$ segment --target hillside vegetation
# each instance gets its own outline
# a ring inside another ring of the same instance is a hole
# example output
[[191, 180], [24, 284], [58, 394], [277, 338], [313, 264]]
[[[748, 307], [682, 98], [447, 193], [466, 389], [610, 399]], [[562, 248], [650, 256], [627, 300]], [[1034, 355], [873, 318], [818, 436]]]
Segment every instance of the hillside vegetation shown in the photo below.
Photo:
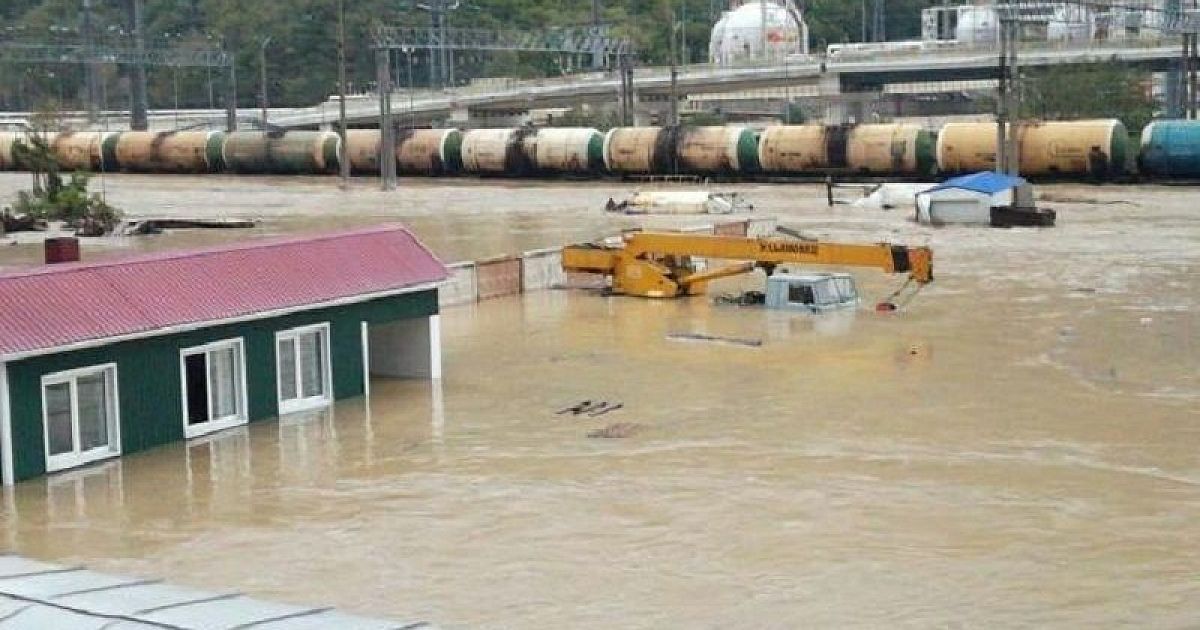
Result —
[[[259, 43], [268, 36], [269, 102], [279, 106], [312, 105], [336, 90], [336, 0], [143, 0], [148, 47], [219, 46], [236, 54], [240, 105], [256, 104]], [[706, 59], [710, 27], [727, 3], [717, 0], [602, 0], [602, 20], [636, 43], [641, 63], [660, 64], [669, 61], [671, 16], [683, 22], [685, 50], [680, 56], [694, 62]], [[467, 0], [452, 16], [451, 26], [532, 30], [545, 27], [588, 24], [591, 19], [591, 0]], [[72, 109], [83, 106], [84, 69], [77, 66], [40, 66], [6, 63], [0, 58], [0, 109], [21, 110], [50, 106]], [[0, 38], [12, 41], [79, 43], [83, 24], [82, 0], [5, 0], [0, 3]], [[354, 89], [366, 89], [374, 80], [373, 57], [366, 40], [372, 22], [428, 26], [431, 18], [405, 0], [346, 0], [349, 79]], [[148, 76], [150, 105], [157, 108], [222, 106], [223, 76], [200, 69], [151, 68]], [[477, 76], [554, 76], [575, 67], [580, 62], [551, 55], [461, 52], [456, 57], [456, 78], [461, 82]], [[861, 39], [861, 3], [854, 0], [809, 0], [807, 13], [813, 47]], [[94, 29], [103, 43], [129, 45], [131, 0], [92, 0]], [[919, 36], [920, 9], [931, 3], [927, 0], [889, 0], [888, 34], [892, 39]], [[102, 96], [108, 108], [129, 107], [129, 86], [125, 69], [105, 67]], [[429, 69], [425, 52], [413, 54], [413, 83], [420, 87], [428, 81]], [[402, 61], [397, 69], [400, 84], [407, 83], [407, 67]]]

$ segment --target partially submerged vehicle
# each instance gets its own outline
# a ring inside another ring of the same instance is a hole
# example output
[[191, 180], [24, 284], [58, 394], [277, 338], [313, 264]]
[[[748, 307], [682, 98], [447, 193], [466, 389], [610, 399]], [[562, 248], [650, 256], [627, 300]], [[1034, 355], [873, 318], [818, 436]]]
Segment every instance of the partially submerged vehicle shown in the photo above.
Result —
[[817, 313], [835, 310], [856, 308], [861, 302], [853, 276], [847, 273], [809, 272], [796, 274], [790, 273], [777, 273], [767, 277], [765, 293], [760, 291], [750, 291], [739, 294], [728, 294], [717, 296], [715, 302], [721, 304], [734, 304], [742, 306], [762, 305], [769, 309]]
[[732, 192], [727, 193], [703, 191], [639, 191], [633, 193], [629, 198], [618, 202], [610, 197], [606, 205], [606, 211], [628, 214], [728, 214], [754, 211], [754, 206], [738, 193]]

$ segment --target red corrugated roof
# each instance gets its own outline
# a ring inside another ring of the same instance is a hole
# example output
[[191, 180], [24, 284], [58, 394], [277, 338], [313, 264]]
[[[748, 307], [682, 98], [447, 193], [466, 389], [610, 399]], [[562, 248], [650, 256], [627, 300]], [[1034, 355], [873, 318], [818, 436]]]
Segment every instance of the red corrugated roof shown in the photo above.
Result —
[[76, 343], [295, 308], [441, 281], [448, 276], [445, 266], [403, 226], [384, 226], [323, 235], [247, 241], [229, 246], [156, 254], [118, 260], [54, 265], [0, 275], [0, 356], [53, 348]]

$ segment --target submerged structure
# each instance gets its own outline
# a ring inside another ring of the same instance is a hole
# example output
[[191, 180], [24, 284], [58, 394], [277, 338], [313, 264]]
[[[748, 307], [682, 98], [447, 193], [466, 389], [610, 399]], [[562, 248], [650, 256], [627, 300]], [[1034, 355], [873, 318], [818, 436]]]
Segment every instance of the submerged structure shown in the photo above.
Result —
[[446, 268], [406, 228], [389, 226], [318, 236], [270, 240], [112, 261], [51, 265], [0, 276], [0, 456], [5, 484], [284, 414], [319, 409], [338, 399], [366, 394], [371, 375], [435, 378], [441, 377], [437, 285], [448, 276]]

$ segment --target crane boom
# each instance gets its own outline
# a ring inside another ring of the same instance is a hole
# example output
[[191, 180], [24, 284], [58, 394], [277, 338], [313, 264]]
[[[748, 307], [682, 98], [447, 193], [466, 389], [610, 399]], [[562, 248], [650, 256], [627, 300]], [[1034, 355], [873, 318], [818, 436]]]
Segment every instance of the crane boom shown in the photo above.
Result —
[[[891, 273], [908, 273], [911, 280], [924, 285], [932, 280], [932, 251], [926, 247], [910, 247], [886, 243], [868, 244], [829, 243], [776, 238], [754, 238], [670, 233], [636, 232], [625, 237], [623, 247], [584, 245], [567, 246], [563, 251], [563, 267], [565, 271], [597, 273], [612, 276], [614, 292], [649, 297], [672, 297], [703, 293], [709, 280], [750, 271], [756, 267], [771, 267], [786, 263], [872, 267]], [[746, 261], [751, 262], [700, 272], [696, 271], [691, 262], [692, 257]]]

